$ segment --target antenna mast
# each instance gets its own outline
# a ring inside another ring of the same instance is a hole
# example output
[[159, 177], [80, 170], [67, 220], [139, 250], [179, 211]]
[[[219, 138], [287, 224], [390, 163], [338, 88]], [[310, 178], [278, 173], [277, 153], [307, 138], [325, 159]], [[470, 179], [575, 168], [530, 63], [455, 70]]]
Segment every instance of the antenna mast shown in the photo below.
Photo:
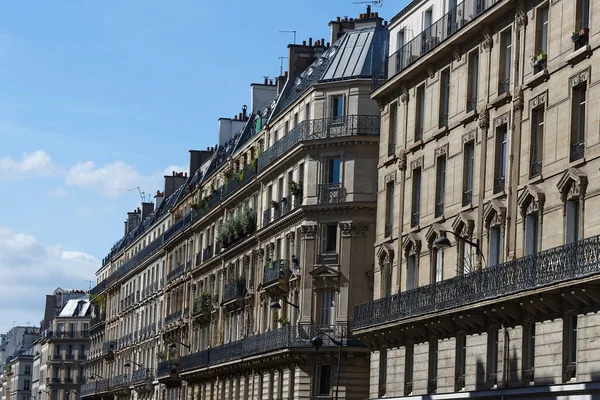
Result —
[[293, 43], [295, 46], [296, 42], [296, 37], [297, 31], [295, 30], [281, 30], [283, 31], [279, 31], [279, 33], [293, 33]]

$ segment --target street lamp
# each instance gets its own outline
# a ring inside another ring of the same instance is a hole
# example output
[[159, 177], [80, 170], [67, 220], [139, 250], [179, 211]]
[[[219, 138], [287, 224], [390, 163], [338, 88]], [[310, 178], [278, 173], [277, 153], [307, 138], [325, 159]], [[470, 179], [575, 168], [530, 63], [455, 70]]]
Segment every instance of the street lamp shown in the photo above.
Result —
[[323, 340], [321, 336], [324, 335], [328, 337], [334, 344], [338, 346], [338, 357], [336, 379], [336, 385], [335, 400], [338, 400], [339, 388], [340, 377], [341, 365], [342, 349], [343, 345], [343, 333], [340, 341], [335, 339], [324, 331], [321, 330], [317, 332], [317, 335], [310, 341], [317, 352], [323, 345]]
[[[271, 303], [270, 308], [273, 309], [278, 309], [278, 310], [282, 308], [279, 302], [277, 301], [275, 301]], [[299, 309], [299, 306], [290, 302], [285, 299], [282, 299], [283, 302], [297, 309]]]
[[180, 345], [185, 347], [186, 348], [191, 352], [191, 348], [190, 346], [179, 341], [174, 341], [169, 344], [168, 347], [171, 350], [175, 350], [177, 346], [176, 347], [176, 343], [180, 344]]
[[131, 360], [127, 361], [123, 366], [123, 367], [127, 368], [131, 367], [131, 364], [133, 364], [141, 368], [143, 368], [143, 366], [142, 365], [135, 362]]
[[97, 374], [95, 375], [90, 375], [89, 379], [92, 380], [101, 379], [105, 379]]
[[466, 243], [475, 248], [476, 255], [480, 255], [481, 253], [478, 239], [474, 242], [467, 239], [459, 235], [452, 231], [440, 231], [441, 234], [444, 234], [444, 236], [439, 236], [434, 242], [434, 246], [439, 249], [443, 249], [451, 247], [451, 243], [445, 234], [449, 233], [462, 240]]

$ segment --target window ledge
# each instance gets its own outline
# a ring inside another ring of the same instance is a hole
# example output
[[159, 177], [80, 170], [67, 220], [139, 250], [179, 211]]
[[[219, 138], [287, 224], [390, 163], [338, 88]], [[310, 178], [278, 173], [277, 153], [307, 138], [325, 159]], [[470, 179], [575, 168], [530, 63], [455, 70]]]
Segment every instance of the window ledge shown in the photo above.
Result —
[[591, 56], [591, 46], [588, 44], [573, 52], [566, 57], [565, 61], [569, 64], [573, 66], [574, 65], [583, 59], [587, 57]]
[[395, 163], [398, 157], [397, 154], [393, 153], [395, 154], [389, 155], [387, 156], [383, 162], [381, 166], [388, 166]]
[[446, 125], [441, 127], [433, 134], [433, 138], [436, 140], [438, 140], [447, 135], [448, 135], [449, 131], [449, 127], [450, 126]]
[[543, 174], [539, 174], [535, 176], [530, 178], [529, 177], [528, 184], [530, 185], [537, 184], [543, 182], [544, 180]]
[[422, 148], [424, 144], [422, 139], [419, 139], [419, 140], [415, 142], [408, 148], [408, 152], [415, 152], [421, 148]]
[[439, 216], [434, 218], [433, 223], [441, 223], [445, 221], [446, 219], [444, 214], [443, 214]]
[[465, 114], [467, 115], [460, 120], [460, 124], [465, 125], [472, 121], [476, 119], [478, 115], [478, 113], [476, 109], [475, 109]]
[[548, 79], [549, 74], [547, 69], [545, 69], [533, 75], [532, 77], [525, 81], [524, 86], [525, 88], [529, 88], [532, 89], [539, 84], [544, 81], [547, 81]]
[[569, 163], [567, 168], [577, 168], [583, 166], [587, 161], [586, 157], [585, 156], [577, 160], [573, 161]]
[[493, 108], [497, 108], [509, 102], [512, 97], [511, 96], [510, 91], [508, 91], [498, 96], [494, 99], [492, 100], [490, 104]]

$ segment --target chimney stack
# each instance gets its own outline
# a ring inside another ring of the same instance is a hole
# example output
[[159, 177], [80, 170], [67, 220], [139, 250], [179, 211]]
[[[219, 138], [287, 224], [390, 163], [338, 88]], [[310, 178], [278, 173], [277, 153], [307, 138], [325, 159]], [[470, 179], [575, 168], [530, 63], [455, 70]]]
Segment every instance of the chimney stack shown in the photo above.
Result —
[[164, 192], [157, 190], [155, 197], [154, 195], [155, 203], [155, 209], [158, 209], [161, 205], [164, 199]]

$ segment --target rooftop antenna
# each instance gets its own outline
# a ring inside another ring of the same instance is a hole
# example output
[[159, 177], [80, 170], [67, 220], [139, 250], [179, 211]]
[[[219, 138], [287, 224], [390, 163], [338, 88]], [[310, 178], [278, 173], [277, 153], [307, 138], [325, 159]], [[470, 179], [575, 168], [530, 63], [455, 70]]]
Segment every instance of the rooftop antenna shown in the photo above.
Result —
[[296, 42], [296, 37], [297, 31], [295, 30], [281, 30], [283, 31], [279, 31], [279, 33], [293, 33], [293, 43], [295, 46]]
[[355, 4], [360, 4], [358, 5], [367, 4], [382, 7], [383, 3], [383, 0], [374, 0], [370, 1], [356, 1], [352, 3]]
[[[141, 190], [139, 186], [126, 191], [128, 192], [133, 191], [137, 189], [141, 198], [142, 203], [143, 202], [146, 202], [146, 196], [145, 192], [141, 191]], [[150, 202], [151, 195], [149, 193], [148, 198], [148, 202]]]
[[283, 76], [283, 61], [284, 59], [288, 59], [288, 57], [278, 57], [280, 60], [280, 76]]

